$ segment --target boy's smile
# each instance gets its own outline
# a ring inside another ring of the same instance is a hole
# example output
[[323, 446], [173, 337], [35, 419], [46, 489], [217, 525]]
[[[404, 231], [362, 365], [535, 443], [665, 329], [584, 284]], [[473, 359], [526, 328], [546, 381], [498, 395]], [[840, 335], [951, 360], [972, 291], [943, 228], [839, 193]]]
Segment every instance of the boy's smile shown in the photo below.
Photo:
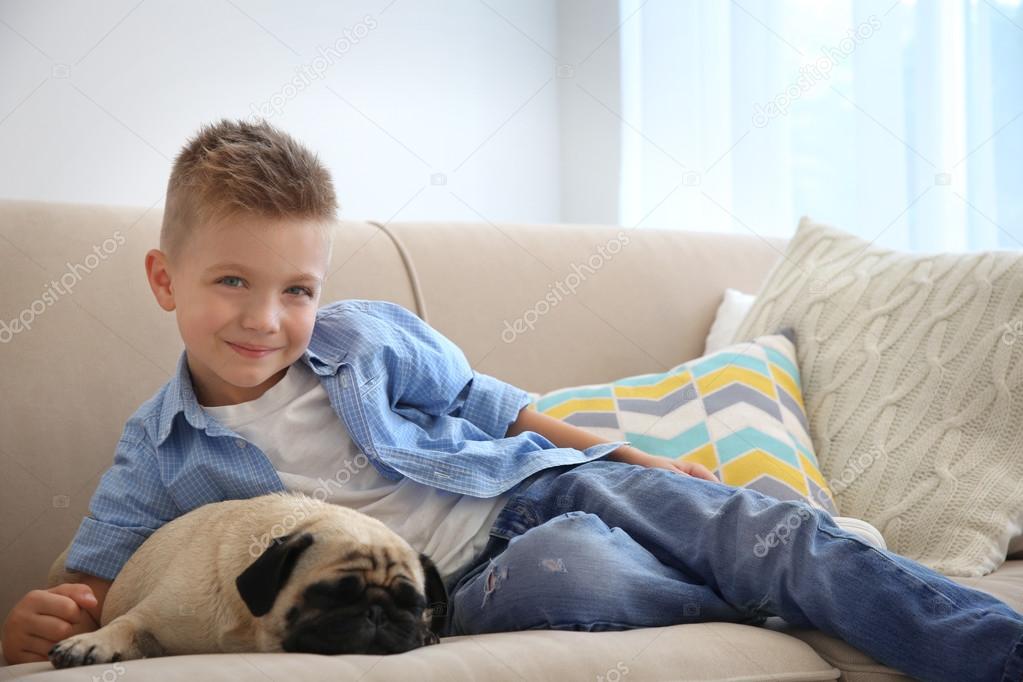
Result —
[[151, 287], [164, 310], [175, 310], [197, 399], [201, 405], [216, 406], [253, 401], [282, 379], [288, 367], [302, 356], [310, 340], [328, 262], [328, 246], [316, 224], [302, 219], [239, 215], [199, 227], [192, 234], [177, 263], [169, 263], [164, 253], [154, 248], [145, 257]]

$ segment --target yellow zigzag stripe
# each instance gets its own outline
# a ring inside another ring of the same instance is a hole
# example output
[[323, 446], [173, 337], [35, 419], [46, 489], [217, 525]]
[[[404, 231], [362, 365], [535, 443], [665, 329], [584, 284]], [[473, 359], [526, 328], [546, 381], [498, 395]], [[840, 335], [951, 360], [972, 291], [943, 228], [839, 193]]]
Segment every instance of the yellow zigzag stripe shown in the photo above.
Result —
[[834, 499], [829, 487], [821, 474], [815, 465], [805, 457], [804, 453], [796, 451], [805, 474], [813, 480], [818, 486], [828, 497], [834, 504]]
[[691, 381], [692, 377], [688, 369], [677, 374], [671, 375], [654, 384], [643, 386], [616, 385], [613, 387], [614, 395], [619, 398], [634, 398], [659, 399], [679, 389]]
[[705, 396], [714, 391], [725, 387], [732, 383], [739, 383], [747, 385], [760, 391], [773, 399], [778, 400], [774, 385], [770, 378], [760, 373], [743, 367], [729, 366], [714, 371], [698, 379], [696, 383], [700, 396]]
[[722, 482], [737, 487], [742, 487], [763, 474], [768, 474], [786, 483], [805, 497], [809, 496], [809, 490], [802, 472], [797, 470], [760, 450], [755, 450], [725, 464], [722, 468]]
[[712, 471], [716, 470], [719, 464], [715, 448], [713, 443], [709, 443], [675, 459], [682, 460], [698, 462]]
[[563, 420], [568, 416], [577, 412], [609, 412], [613, 413], [616, 409], [615, 402], [612, 398], [602, 397], [595, 398], [577, 398], [566, 401], [547, 410], [544, 414]]

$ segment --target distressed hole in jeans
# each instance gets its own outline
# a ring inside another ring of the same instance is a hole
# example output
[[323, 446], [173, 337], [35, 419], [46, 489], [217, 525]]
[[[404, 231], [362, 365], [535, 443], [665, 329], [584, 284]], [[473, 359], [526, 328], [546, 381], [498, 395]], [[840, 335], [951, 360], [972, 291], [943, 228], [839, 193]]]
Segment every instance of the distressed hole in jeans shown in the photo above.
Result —
[[540, 560], [539, 566], [550, 572], [554, 572], [567, 573], [561, 558], [549, 558]]
[[488, 597], [496, 588], [498, 584], [498, 579], [503, 580], [507, 578], [508, 572], [507, 566], [503, 566], [499, 568], [495, 566], [493, 557], [489, 561], [488, 571], [485, 582], [484, 593], [481, 606], [485, 605]]

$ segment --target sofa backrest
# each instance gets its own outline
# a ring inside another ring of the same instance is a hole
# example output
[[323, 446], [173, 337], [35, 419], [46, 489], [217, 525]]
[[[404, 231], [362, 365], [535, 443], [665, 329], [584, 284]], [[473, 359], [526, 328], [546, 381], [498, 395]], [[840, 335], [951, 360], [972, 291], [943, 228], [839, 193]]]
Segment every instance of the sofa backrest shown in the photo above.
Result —
[[[379, 223], [346, 220], [337, 227], [331, 270], [320, 304], [343, 298], [389, 299], [417, 312], [462, 348], [473, 368], [536, 392], [666, 369], [703, 353], [703, 341], [726, 285], [754, 293], [784, 249], [785, 241], [747, 235], [623, 228], [603, 225], [537, 225], [442, 222]], [[5, 523], [0, 524], [0, 619], [27, 590], [44, 586], [47, 568], [75, 534], [102, 473], [112, 464], [114, 449], [127, 418], [170, 378], [183, 347], [174, 316], [158, 307], [144, 275], [144, 253], [157, 246], [163, 209], [0, 200], [0, 503]]]

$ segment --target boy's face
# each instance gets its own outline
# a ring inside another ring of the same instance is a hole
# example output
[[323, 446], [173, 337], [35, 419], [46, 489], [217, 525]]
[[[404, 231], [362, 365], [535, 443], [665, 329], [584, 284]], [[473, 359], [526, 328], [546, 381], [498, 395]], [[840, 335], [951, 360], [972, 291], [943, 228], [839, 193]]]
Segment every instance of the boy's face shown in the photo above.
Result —
[[[164, 310], [175, 310], [198, 403], [209, 407], [253, 401], [282, 379], [288, 367], [302, 356], [309, 343], [328, 262], [328, 246], [314, 223], [304, 220], [241, 215], [200, 227], [192, 233], [176, 263], [169, 263], [161, 250], [153, 249], [146, 255], [146, 267], [151, 287]], [[236, 346], [270, 349], [262, 353], [245, 352]]]

